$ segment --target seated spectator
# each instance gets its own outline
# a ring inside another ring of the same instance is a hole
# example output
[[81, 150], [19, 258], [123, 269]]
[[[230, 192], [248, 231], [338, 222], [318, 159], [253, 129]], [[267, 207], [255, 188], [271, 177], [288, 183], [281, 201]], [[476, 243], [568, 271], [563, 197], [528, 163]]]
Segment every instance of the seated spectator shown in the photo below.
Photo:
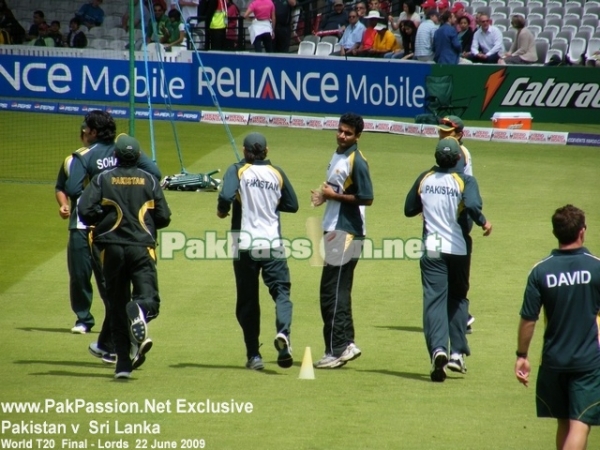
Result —
[[168, 14], [168, 22], [163, 36], [161, 41], [166, 49], [181, 46], [186, 47], [186, 26], [182, 19], [181, 13], [175, 9], [171, 9]]
[[37, 28], [38, 32], [38, 36], [34, 39], [29, 42], [29, 45], [36, 46], [50, 47], [54, 47], [54, 41], [49, 35], [49, 28], [47, 24], [43, 23], [44, 24], [39, 24]]
[[400, 15], [397, 22], [394, 22], [392, 15], [388, 18], [391, 25], [394, 30], [398, 30], [403, 22], [407, 20], [412, 20], [415, 24], [416, 27], [418, 27], [420, 23], [420, 15], [416, 11], [416, 6], [412, 0], [406, 0], [403, 5], [403, 11]]
[[315, 34], [320, 35], [336, 35], [341, 36], [345, 28], [349, 24], [348, 15], [345, 10], [343, 0], [335, 0], [334, 3], [332, 12], [326, 15], [319, 25], [319, 31]]
[[459, 63], [462, 47], [456, 30], [454, 26], [456, 19], [453, 13], [451, 13], [447, 7], [444, 12], [440, 14], [440, 27], [435, 31], [433, 41], [434, 61], [439, 64], [451, 64], [455, 65]]
[[91, 0], [90, 2], [82, 5], [75, 15], [77, 17], [81, 20], [83, 25], [87, 26], [89, 30], [90, 29], [96, 26], [101, 26], [104, 20], [104, 11], [100, 6], [104, 0]]
[[25, 41], [31, 41], [37, 39], [39, 35], [38, 27], [43, 24], [47, 26], [45, 19], [44, 12], [40, 10], [36, 10], [33, 14], [33, 22], [29, 29]]
[[463, 17], [467, 17], [468, 19], [470, 29], [474, 32], [476, 30], [477, 26], [474, 16], [466, 12], [464, 4], [460, 2], [456, 2], [453, 6], [451, 11], [455, 14], [457, 21], [457, 30], [460, 34], [461, 27], [460, 29], [460, 19]]
[[466, 15], [462, 15], [458, 20], [458, 36], [461, 43], [461, 54], [463, 58], [466, 58], [470, 53], [474, 33], [470, 25], [471, 25], [469, 17]]
[[382, 17], [378, 11], [370, 11], [366, 17], [367, 23], [366, 29], [363, 33], [363, 37], [360, 46], [356, 52], [356, 56], [367, 56], [369, 51], [372, 48], [377, 32], [374, 27], [381, 21]]
[[84, 32], [80, 29], [81, 25], [81, 20], [75, 16], [74, 18], [70, 20], [69, 25], [70, 30], [66, 38], [66, 45], [70, 48], [86, 48], [88, 44], [87, 38]]
[[503, 36], [501, 31], [496, 27], [490, 24], [489, 16], [485, 14], [481, 14], [479, 20], [481, 26], [474, 34], [470, 55], [466, 58], [475, 63], [483, 63], [494, 64], [498, 63], [500, 57], [500, 53], [503, 49]]
[[384, 55], [385, 58], [398, 59], [412, 59], [414, 55], [415, 47], [415, 42], [417, 27], [413, 20], [404, 20], [400, 25], [400, 32], [402, 40], [402, 49], [388, 54]]
[[59, 21], [53, 20], [50, 25], [48, 35], [54, 42], [54, 47], [64, 47], [64, 37], [60, 30], [61, 25]]
[[450, 5], [448, 0], [438, 0], [436, 3], [437, 8], [438, 12], [440, 15], [449, 10], [450, 9]]
[[359, 22], [363, 24], [365, 27], [369, 24], [366, 18], [367, 12], [367, 5], [365, 1], [361, 0], [362, 1], [358, 1], [355, 5], [355, 9], [358, 15]]
[[511, 24], [517, 31], [517, 35], [511, 46], [510, 50], [502, 56], [502, 57], [498, 62], [501, 64], [532, 64], [537, 62], [538, 58], [535, 40], [534, 36], [529, 29], [525, 27], [525, 18], [521, 15], [514, 15], [511, 20]]
[[19, 23], [10, 9], [9, 9], [4, 0], [0, 0], [0, 33], [1, 31], [0, 43], [5, 45], [16, 44], [22, 44], [25, 38], [25, 30]]
[[[369, 0], [368, 3], [368, 12], [374, 11], [378, 12], [382, 19], [386, 17], [387, 17], [388, 13], [382, 6], [379, 0]], [[383, 23], [383, 20], [380, 22]]]
[[240, 11], [237, 5], [231, 0], [227, 0], [227, 16], [228, 18], [226, 36], [226, 50], [233, 50], [237, 49], [238, 45], [238, 18], [240, 15]]
[[[139, 7], [140, 0], [134, 0], [134, 29], [141, 29], [142, 25], [141, 20], [142, 22], [142, 14], [140, 6]], [[121, 25], [125, 31], [129, 32], [129, 21], [130, 17], [129, 12], [129, 5], [128, 5], [122, 17]], [[145, 18], [149, 17], [150, 13], [147, 7], [146, 2], [143, 3], [144, 13]]]
[[334, 53], [334, 55], [345, 56], [356, 56], [358, 50], [361, 44], [364, 32], [365, 32], [366, 28], [359, 20], [358, 13], [357, 11], [352, 11], [348, 14], [349, 24], [346, 28], [342, 37], [339, 42], [340, 46], [340, 51]]
[[415, 41], [415, 59], [422, 61], [433, 61], [434, 57], [433, 48], [433, 38], [436, 30], [438, 29], [439, 15], [435, 9], [429, 8], [426, 13], [426, 19], [418, 26]]
[[154, 3], [153, 8], [154, 15], [151, 15], [146, 27], [146, 40], [148, 44], [153, 42], [157, 43], [162, 42], [169, 20], [165, 14], [165, 10], [160, 3]]
[[253, 13], [254, 19], [249, 29], [251, 43], [253, 43], [255, 51], [260, 53], [264, 47], [266, 53], [273, 53], [273, 47], [274, 27], [276, 22], [275, 7], [272, 0], [252, 0], [243, 16], [245, 20]]
[[401, 48], [394, 34], [390, 31], [387, 28], [383, 23], [377, 23], [374, 28], [376, 35], [371, 49], [367, 51], [366, 56], [381, 58], [386, 54], [391, 52], [393, 53], [399, 51]]

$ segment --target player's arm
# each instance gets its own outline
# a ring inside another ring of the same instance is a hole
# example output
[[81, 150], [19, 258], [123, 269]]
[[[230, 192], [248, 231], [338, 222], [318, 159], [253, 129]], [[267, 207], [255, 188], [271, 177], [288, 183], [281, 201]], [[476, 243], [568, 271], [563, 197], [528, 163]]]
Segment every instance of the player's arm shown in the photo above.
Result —
[[160, 185], [156, 180], [152, 180], [153, 182], [154, 208], [154, 221], [156, 229], [166, 228], [171, 222], [171, 211], [169, 207], [165, 198], [164, 193]]
[[103, 215], [103, 210], [101, 205], [102, 197], [101, 181], [102, 173], [93, 178], [81, 195], [78, 202], [77, 207], [78, 216], [81, 222], [88, 226], [92, 226], [98, 223], [101, 219]]
[[368, 165], [365, 159], [357, 151], [351, 176], [355, 193], [351, 194], [345, 193], [337, 193], [330, 184], [324, 183], [322, 190], [322, 195], [325, 200], [331, 200], [358, 206], [368, 206], [372, 205], [374, 199], [373, 188]]
[[406, 217], [412, 217], [416, 216], [421, 213], [422, 213], [423, 207], [419, 191], [419, 187], [427, 172], [425, 172], [418, 177], [413, 185], [409, 191], [405, 200], [404, 213]]
[[67, 179], [67, 175], [65, 172], [65, 163], [61, 165], [57, 177], [55, 188], [55, 197], [59, 206], [59, 216], [64, 219], [69, 218], [70, 214], [69, 199], [65, 192], [65, 184]]
[[239, 180], [237, 172], [238, 168], [237, 164], [232, 164], [228, 169], [224, 176], [221, 190], [219, 194], [217, 208], [217, 215], [219, 218], [223, 218], [227, 217], [231, 208], [231, 204], [233, 201], [239, 188]]
[[65, 191], [67, 195], [71, 198], [78, 198], [82, 193], [84, 189], [84, 182], [87, 176], [87, 173], [81, 157], [75, 152], [70, 166], [70, 172], [65, 184]]
[[522, 306], [520, 313], [521, 317], [518, 330], [517, 343], [517, 357], [515, 365], [515, 374], [518, 381], [527, 387], [528, 383], [528, 378], [531, 370], [528, 358], [528, 353], [531, 341], [533, 337], [536, 321], [538, 320], [542, 305], [541, 294], [537, 281], [537, 278], [534, 267], [528, 278]]
[[492, 230], [492, 224], [485, 217], [482, 212], [482, 201], [476, 179], [470, 176], [463, 176], [465, 186], [463, 194], [463, 200], [465, 208], [467, 212], [474, 222], [484, 230], [484, 236], [488, 236]]
[[283, 183], [280, 201], [277, 210], [281, 212], [285, 212], [294, 213], [298, 211], [299, 207], [297, 196], [291, 183], [284, 172], [280, 169], [276, 168], [279, 172], [282, 178]]

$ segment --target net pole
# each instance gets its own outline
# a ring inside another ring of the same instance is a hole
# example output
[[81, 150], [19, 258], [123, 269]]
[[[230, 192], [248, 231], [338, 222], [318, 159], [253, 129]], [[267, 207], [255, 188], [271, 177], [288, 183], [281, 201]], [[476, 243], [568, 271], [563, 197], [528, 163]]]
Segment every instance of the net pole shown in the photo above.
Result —
[[[135, 136], [135, 28], [135, 11], [134, 0], [129, 0], [129, 136]], [[142, 2], [139, 6], [143, 7]]]

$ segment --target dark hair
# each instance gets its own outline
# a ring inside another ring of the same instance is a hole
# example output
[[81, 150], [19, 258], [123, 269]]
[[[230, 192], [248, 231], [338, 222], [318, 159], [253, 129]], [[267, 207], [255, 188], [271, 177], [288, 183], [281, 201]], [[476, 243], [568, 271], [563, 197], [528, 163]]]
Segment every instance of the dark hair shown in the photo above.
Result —
[[441, 168], [450, 168], [455, 167], [457, 163], [460, 159], [460, 155], [456, 155], [448, 154], [440, 152], [435, 153], [436, 164]]
[[576, 241], [581, 230], [586, 228], [585, 215], [583, 211], [576, 207], [570, 204], [557, 209], [552, 217], [553, 234], [558, 240], [560, 244], [567, 245]]
[[450, 19], [450, 18], [453, 13], [449, 10], [447, 10], [442, 13], [441, 13], [439, 17], [440, 21], [442, 24], [447, 23]]
[[252, 148], [248, 148], [244, 147], [244, 159], [248, 162], [252, 162], [258, 160], [264, 160], [266, 157], [266, 148], [263, 148], [259, 143], [255, 143]]
[[439, 17], [439, 13], [437, 10], [433, 9], [429, 10], [428, 9], [425, 15], [426, 19], [431, 19], [431, 17], [435, 17], [433, 16]]
[[412, 16], [416, 11], [416, 7], [415, 3], [411, 0], [406, 0], [404, 3], [404, 5], [406, 5], [408, 10], [408, 14]]
[[178, 10], [175, 9], [171, 10], [170, 10], [167, 17], [175, 19], [177, 21], [181, 21], [181, 14]]
[[36, 12], [35, 10], [33, 14], [34, 16], [36, 15], [41, 16], [39, 17], [43, 18], [45, 17], [44, 12], [40, 10], [36, 10]]
[[104, 142], [113, 142], [116, 136], [116, 124], [112, 116], [107, 112], [99, 110], [94, 110], [87, 113], [84, 120], [89, 129], [97, 131], [97, 140]]
[[459, 21], [466, 20], [468, 24], [469, 26], [471, 22], [471, 21], [469, 17], [465, 15], [464, 15], [459, 18], [458, 19], [459, 24], [461, 22]]
[[76, 17], [74, 17], [70, 20], [69, 24], [71, 24], [75, 23], [79, 26], [81, 26], [82, 23], [80, 18]]
[[361, 134], [364, 128], [364, 122], [363, 118], [359, 115], [352, 113], [344, 113], [340, 118], [339, 123], [347, 125], [353, 128], [356, 135]]
[[526, 21], [524, 17], [520, 14], [517, 14], [512, 16], [511, 24], [517, 29], [521, 29], [525, 27]]
[[51, 25], [55, 25], [55, 24], [59, 26], [60, 28], [60, 22], [57, 20], [55, 20], [51, 22]]

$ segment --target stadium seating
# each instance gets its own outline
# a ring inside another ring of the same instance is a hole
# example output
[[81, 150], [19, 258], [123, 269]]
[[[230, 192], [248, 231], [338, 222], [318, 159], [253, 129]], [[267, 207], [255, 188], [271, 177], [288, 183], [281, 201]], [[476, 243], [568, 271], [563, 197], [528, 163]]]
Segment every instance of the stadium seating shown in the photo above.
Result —
[[581, 60], [582, 56], [584, 56], [586, 51], [587, 43], [584, 38], [573, 38], [570, 42], [568, 53], [568, 57], [569, 61], [573, 64], [578, 64]]
[[315, 55], [320, 56], [329, 56], [333, 51], [333, 44], [329, 42], [324, 42], [322, 41], [317, 44], [315, 52]]
[[546, 60], [547, 56], [547, 53], [549, 49], [549, 45], [548, 41], [544, 39], [539, 41], [537, 38], [535, 42], [536, 46], [536, 50], [538, 57], [537, 63], [540, 64], [544, 64]]
[[600, 51], [600, 38], [591, 38], [588, 42], [586, 53], [585, 52], [586, 59], [589, 59], [595, 52]]
[[316, 46], [315, 42], [308, 40], [304, 40], [302, 41], [301, 41], [298, 47], [298, 55], [313, 55], [315, 54]]

